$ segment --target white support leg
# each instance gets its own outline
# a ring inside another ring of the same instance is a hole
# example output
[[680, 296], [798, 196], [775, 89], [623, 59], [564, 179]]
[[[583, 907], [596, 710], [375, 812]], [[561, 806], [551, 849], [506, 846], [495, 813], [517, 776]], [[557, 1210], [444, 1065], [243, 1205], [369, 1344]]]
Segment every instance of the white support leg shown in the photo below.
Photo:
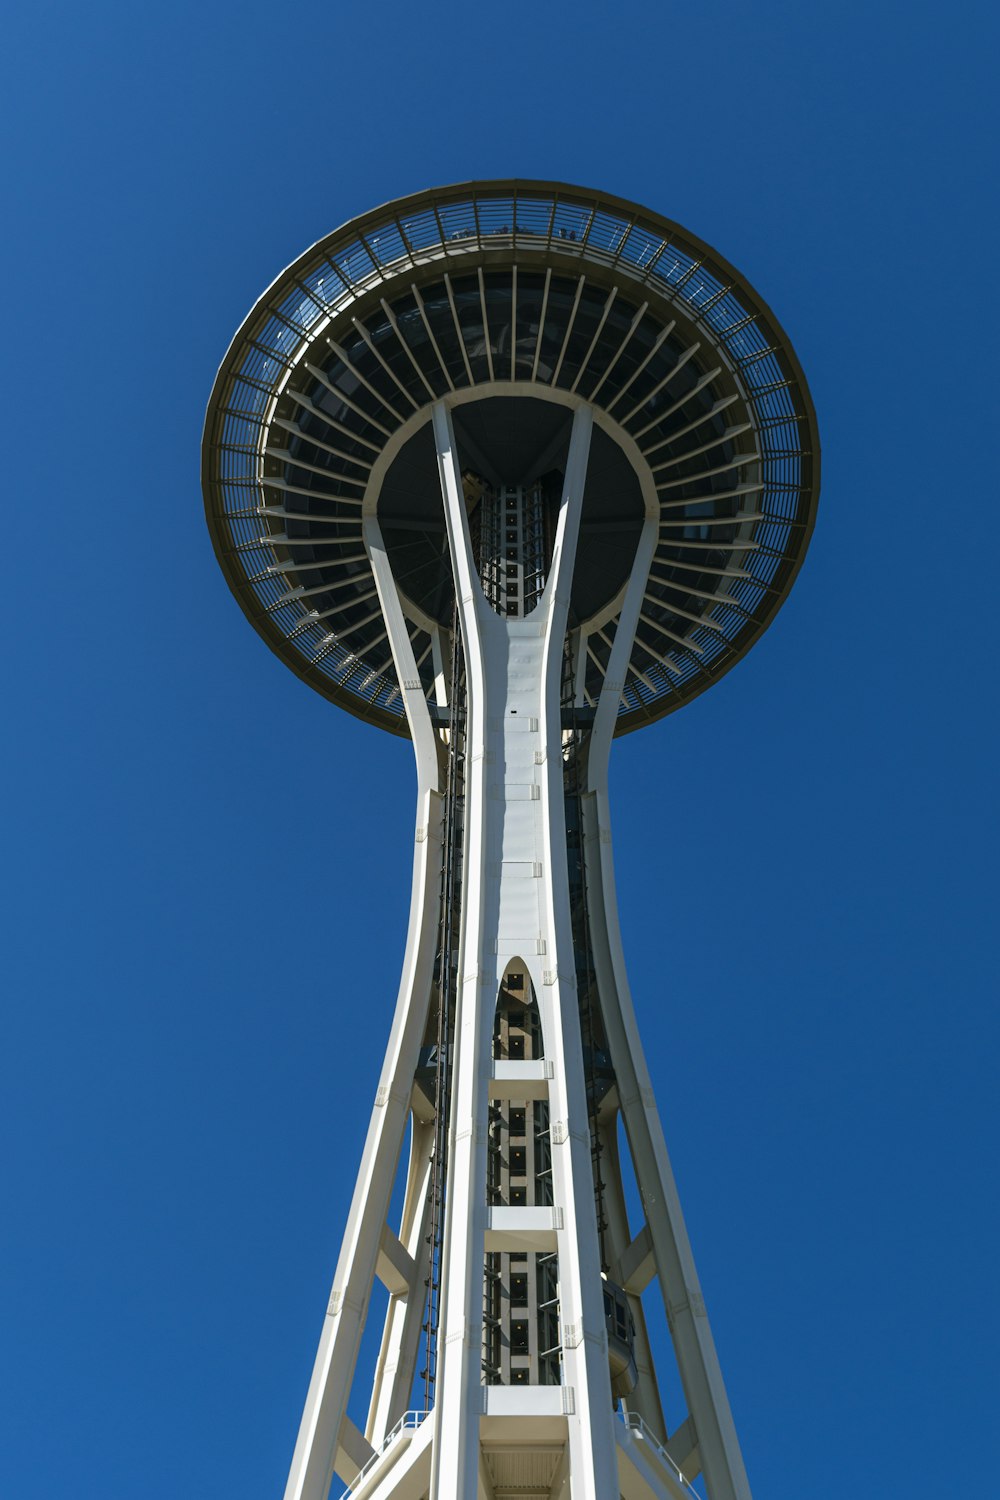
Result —
[[[628, 1223], [620, 1165], [617, 1132], [618, 1110], [601, 1122], [603, 1150], [602, 1165], [605, 1187], [605, 1211], [608, 1222], [608, 1246], [612, 1277], [630, 1294], [632, 1290], [620, 1272], [621, 1257], [628, 1244]], [[668, 1435], [663, 1415], [658, 1383], [653, 1363], [645, 1317], [639, 1295], [630, 1295], [630, 1307], [635, 1325], [634, 1350], [637, 1374], [636, 1387], [623, 1402], [627, 1410], [638, 1412], [657, 1441], [665, 1444]]]
[[429, 1185], [434, 1131], [432, 1122], [424, 1122], [413, 1116], [410, 1161], [401, 1220], [400, 1240], [413, 1268], [404, 1285], [392, 1294], [386, 1316], [383, 1337], [377, 1364], [366, 1430], [367, 1440], [377, 1448], [409, 1406], [419, 1352], [429, 1266]]
[[337, 1458], [338, 1437], [346, 1409], [388, 1209], [411, 1102], [412, 1086], [424, 1030], [433, 972], [441, 872], [441, 800], [437, 787], [437, 754], [429, 714], [377, 523], [366, 521], [366, 537], [414, 742], [418, 776], [418, 809], [409, 923], [402, 975], [390, 1037], [337, 1268], [285, 1492], [285, 1500], [326, 1500]]
[[636, 1022], [626, 973], [614, 886], [606, 767], [617, 708], [653, 549], [647, 520], [625, 599], [592, 732], [584, 815], [588, 902], [595, 967], [610, 1051], [639, 1189], [646, 1211], [654, 1258], [673, 1338], [678, 1367], [698, 1441], [709, 1500], [751, 1500], [749, 1486], [703, 1300]]

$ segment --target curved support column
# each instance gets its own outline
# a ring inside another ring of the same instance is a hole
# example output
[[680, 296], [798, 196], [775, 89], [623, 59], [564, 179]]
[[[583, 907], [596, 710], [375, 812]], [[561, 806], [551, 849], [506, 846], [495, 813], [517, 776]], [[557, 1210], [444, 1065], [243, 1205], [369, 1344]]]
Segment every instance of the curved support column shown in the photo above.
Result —
[[750, 1491], [690, 1246], [655, 1099], [639, 1037], [624, 964], [613, 883], [606, 788], [596, 787], [585, 800], [585, 845], [588, 871], [590, 921], [595, 963], [612, 1063], [618, 1082], [627, 1136], [652, 1242], [653, 1252], [683, 1387], [700, 1445], [702, 1466], [711, 1500], [750, 1500]]
[[417, 764], [418, 788], [414, 862], [406, 948], [394, 1017], [356, 1185], [285, 1492], [285, 1500], [326, 1500], [331, 1482], [398, 1163], [411, 1106], [412, 1086], [425, 1026], [433, 972], [441, 878], [441, 801], [433, 730], [397, 594], [376, 521], [367, 518], [365, 532], [409, 720]]
[[423, 1121], [412, 1115], [410, 1157], [398, 1242], [407, 1258], [396, 1283], [390, 1285], [391, 1294], [374, 1380], [365, 1437], [376, 1449], [407, 1410], [415, 1377], [420, 1345], [430, 1261], [428, 1241], [430, 1214], [429, 1187], [434, 1136], [433, 1120]]
[[[622, 1258], [629, 1245], [628, 1223], [620, 1165], [620, 1154], [617, 1135], [618, 1112], [616, 1108], [601, 1123], [605, 1188], [605, 1210], [608, 1223], [607, 1239], [612, 1278], [623, 1285], [628, 1280], [621, 1273]], [[635, 1326], [635, 1357], [637, 1373], [636, 1387], [623, 1402], [627, 1410], [637, 1412], [657, 1441], [666, 1444], [668, 1436], [641, 1298], [626, 1285]]]
[[636, 1022], [623, 953], [614, 884], [607, 782], [608, 753], [655, 539], [650, 533], [655, 523], [646, 521], [625, 599], [592, 732], [584, 815], [588, 905], [595, 969], [621, 1107], [684, 1391], [695, 1428], [710, 1500], [751, 1500], [748, 1482], [697, 1275]]

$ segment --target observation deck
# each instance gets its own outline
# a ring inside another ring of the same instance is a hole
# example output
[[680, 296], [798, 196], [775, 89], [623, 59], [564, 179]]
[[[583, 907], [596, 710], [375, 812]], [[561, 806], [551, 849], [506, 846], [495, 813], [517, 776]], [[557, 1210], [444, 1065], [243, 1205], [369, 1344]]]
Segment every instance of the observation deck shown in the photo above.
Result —
[[[361, 530], [364, 516], [376, 516], [398, 585], [422, 686], [435, 706], [443, 639], [453, 628], [454, 594], [431, 423], [434, 402], [451, 407], [472, 524], [497, 532], [490, 567], [504, 596], [504, 497], [517, 492], [523, 531], [529, 503], [537, 579], [544, 572], [548, 495], [557, 495], [575, 408], [590, 405], [594, 424], [568, 618], [581, 711], [599, 698], [640, 530], [649, 516], [657, 520], [657, 543], [619, 706], [616, 733], [626, 733], [682, 706], [732, 667], [765, 630], [791, 587], [813, 529], [820, 480], [816, 418], [802, 372], [781, 327], [747, 282], [713, 250], [672, 222], [624, 200], [561, 184], [515, 180], [467, 184], [415, 194], [357, 218], [321, 241], [278, 277], [241, 327], [220, 369], [208, 408], [203, 453], [203, 486], [213, 545], [231, 588], [256, 629], [285, 663], [324, 696], [382, 728], [408, 735], [402, 695]], [[523, 580], [509, 590], [530, 608]]]

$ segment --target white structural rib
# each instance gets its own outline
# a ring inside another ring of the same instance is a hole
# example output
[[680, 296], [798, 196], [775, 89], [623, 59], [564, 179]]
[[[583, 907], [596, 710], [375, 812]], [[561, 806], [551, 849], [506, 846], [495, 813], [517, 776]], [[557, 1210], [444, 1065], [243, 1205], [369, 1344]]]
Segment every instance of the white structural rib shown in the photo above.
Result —
[[407, 631], [377, 523], [368, 517], [365, 532], [416, 753], [418, 781], [418, 808], [409, 924], [401, 982], [390, 1037], [286, 1489], [285, 1500], [326, 1500], [334, 1471], [350, 1481], [356, 1472], [358, 1444], [351, 1441], [352, 1426], [345, 1426], [347, 1404], [368, 1303], [382, 1245], [396, 1169], [410, 1112], [412, 1088], [427, 1012], [432, 977], [441, 868], [441, 806], [434, 735]]

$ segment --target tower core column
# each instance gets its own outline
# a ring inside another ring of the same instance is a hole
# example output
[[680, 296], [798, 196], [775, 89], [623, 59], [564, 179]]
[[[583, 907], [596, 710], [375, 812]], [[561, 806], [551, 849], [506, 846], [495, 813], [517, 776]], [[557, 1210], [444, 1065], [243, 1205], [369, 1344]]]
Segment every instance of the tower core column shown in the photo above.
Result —
[[[503, 618], [488, 604], [476, 571], [454, 433], [446, 405], [434, 409], [433, 419], [466, 665], [466, 844], [450, 1152], [436, 1411], [439, 1424], [430, 1492], [437, 1499], [473, 1492], [479, 1465], [480, 1419], [499, 1442], [505, 1432], [530, 1445], [532, 1423], [548, 1424], [572, 1411], [583, 1418], [569, 1424], [569, 1492], [574, 1500], [600, 1500], [617, 1486], [612, 1411], [567, 883], [560, 722], [566, 619], [592, 426], [591, 409], [581, 405], [574, 416], [550, 572], [536, 607], [525, 618]], [[497, 1067], [493, 1046], [495, 1011], [504, 975], [513, 957], [523, 964], [538, 1002], [546, 1080], [551, 1160], [551, 1201], [496, 1205], [487, 1202], [487, 1161], [491, 1087]], [[562, 1380], [557, 1387], [484, 1385], [484, 1257], [517, 1251], [526, 1256], [557, 1255]]]

